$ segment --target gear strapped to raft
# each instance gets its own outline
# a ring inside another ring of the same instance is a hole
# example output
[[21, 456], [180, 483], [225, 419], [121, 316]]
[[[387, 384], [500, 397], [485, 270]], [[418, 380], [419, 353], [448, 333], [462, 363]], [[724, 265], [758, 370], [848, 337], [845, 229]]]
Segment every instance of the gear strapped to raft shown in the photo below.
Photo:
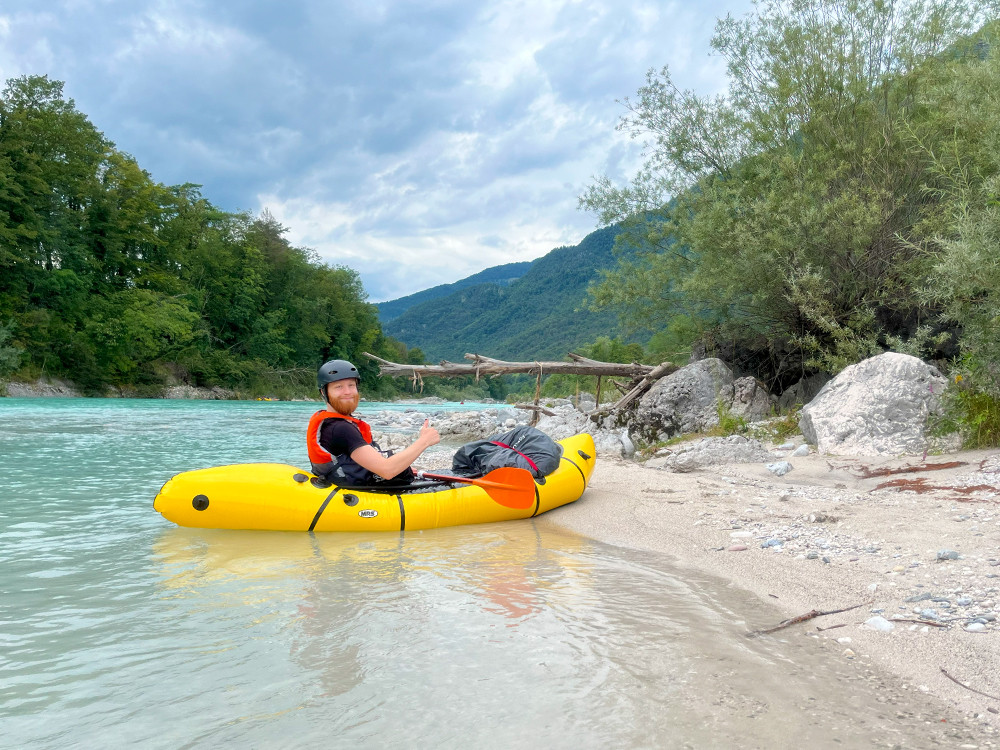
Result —
[[537, 480], [552, 472], [560, 465], [561, 447], [547, 435], [534, 427], [521, 425], [508, 432], [465, 444], [454, 454], [452, 467], [454, 472], [473, 475], [481, 475], [502, 467], [514, 467], [529, 470]]

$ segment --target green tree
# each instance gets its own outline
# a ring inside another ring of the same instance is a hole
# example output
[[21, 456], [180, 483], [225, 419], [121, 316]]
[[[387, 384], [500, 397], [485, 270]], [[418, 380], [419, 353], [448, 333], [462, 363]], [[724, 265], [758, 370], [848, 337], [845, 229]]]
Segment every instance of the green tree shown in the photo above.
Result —
[[[219, 385], [252, 390], [280, 386], [294, 392], [310, 392], [316, 366], [326, 358], [343, 357], [359, 363], [367, 388], [387, 394], [396, 388], [391, 381], [378, 382], [376, 367], [361, 352], [386, 353], [399, 345], [383, 336], [374, 307], [368, 303], [358, 274], [349, 268], [322, 263], [312, 251], [290, 245], [285, 230], [266, 210], [260, 217], [222, 211], [202, 196], [198, 185], [165, 186], [155, 182], [132, 157], [116, 149], [63, 94], [63, 84], [41, 75], [10, 79], [0, 97], [0, 320], [10, 320], [0, 330], [0, 371], [20, 368], [26, 376], [45, 375], [67, 377], [89, 392], [101, 393], [107, 385], [157, 387], [171, 375], [197, 385]], [[5, 345], [16, 325], [19, 346]]]
[[676, 88], [667, 69], [650, 73], [636, 100], [628, 100], [620, 128], [647, 143], [647, 162], [627, 187], [602, 177], [581, 198], [581, 206], [598, 213], [602, 222], [625, 221], [623, 240], [639, 248], [638, 254], [607, 275], [594, 291], [595, 305], [617, 307], [634, 324], [667, 331], [679, 315], [687, 328], [711, 333], [708, 340], [729, 340], [734, 351], [769, 352], [766, 374], [788, 382], [810, 366], [835, 371], [890, 344], [917, 336], [925, 314], [916, 290], [927, 269], [927, 255], [915, 247], [934, 202], [928, 189], [936, 183], [925, 153], [912, 146], [914, 124], [929, 116], [921, 95], [936, 77], [948, 48], [996, 12], [995, 4], [843, 0], [795, 0], [761, 3], [748, 18], [719, 21], [711, 47], [726, 60], [730, 85], [722, 96], [704, 97]]
[[938, 178], [935, 194], [941, 208], [928, 223], [933, 231], [920, 248], [933, 260], [925, 282], [919, 290], [926, 303], [940, 306], [943, 318], [952, 326], [965, 358], [962, 370], [971, 376], [963, 387], [985, 392], [1000, 399], [1000, 267], [997, 262], [1000, 245], [1000, 58], [994, 53], [1000, 40], [1000, 24], [995, 24], [952, 60], [935, 87], [926, 93], [922, 103], [934, 115], [913, 132], [914, 139], [927, 155]]
[[10, 321], [6, 324], [0, 325], [0, 377], [6, 377], [18, 369], [24, 352], [24, 348], [9, 344], [13, 336], [14, 322]]

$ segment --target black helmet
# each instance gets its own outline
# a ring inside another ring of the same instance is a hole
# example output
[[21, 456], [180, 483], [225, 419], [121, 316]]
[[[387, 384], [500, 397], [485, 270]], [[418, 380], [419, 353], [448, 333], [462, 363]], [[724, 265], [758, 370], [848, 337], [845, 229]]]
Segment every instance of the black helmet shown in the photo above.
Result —
[[360, 381], [360, 374], [355, 366], [346, 360], [330, 360], [322, 365], [319, 369], [317, 375], [317, 382], [320, 392], [323, 393], [327, 384], [346, 379], [352, 378]]

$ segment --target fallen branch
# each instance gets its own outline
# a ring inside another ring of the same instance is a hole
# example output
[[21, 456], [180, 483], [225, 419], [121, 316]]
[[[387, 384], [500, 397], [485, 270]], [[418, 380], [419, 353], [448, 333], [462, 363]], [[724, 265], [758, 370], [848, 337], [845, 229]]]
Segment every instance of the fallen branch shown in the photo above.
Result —
[[769, 634], [793, 625], [813, 619], [818, 617], [841, 613], [857, 609], [865, 604], [860, 602], [859, 604], [840, 609], [826, 611], [812, 610], [809, 612], [781, 622], [777, 626], [767, 629], [749, 632], [747, 637], [754, 637], [760, 635]]
[[949, 674], [944, 668], [940, 668], [941, 671], [946, 677], [962, 687], [977, 694], [996, 700], [1000, 700], [1000, 697], [995, 696], [975, 689], [968, 686], [958, 680]]
[[641, 377], [656, 371], [656, 367], [634, 363], [607, 363], [590, 360], [574, 355], [575, 361], [570, 362], [552, 361], [510, 362], [491, 358], [476, 354], [466, 354], [465, 359], [472, 360], [472, 365], [443, 361], [437, 365], [422, 365], [395, 363], [366, 352], [363, 355], [379, 363], [380, 375], [413, 377], [415, 375], [445, 377], [472, 375], [476, 377], [510, 374], [544, 374], [607, 375]]
[[948, 627], [948, 624], [939, 622], [915, 619], [897, 618], [893, 617], [889, 622], [904, 622], [911, 623], [934, 626], [935, 627], [944, 628]]
[[664, 362], [645, 374], [638, 383], [631, 388], [623, 397], [609, 407], [597, 409], [591, 413], [591, 419], [595, 421], [601, 416], [617, 411], [638, 398], [651, 388], [658, 379], [674, 372], [678, 369], [676, 365], [668, 362]]

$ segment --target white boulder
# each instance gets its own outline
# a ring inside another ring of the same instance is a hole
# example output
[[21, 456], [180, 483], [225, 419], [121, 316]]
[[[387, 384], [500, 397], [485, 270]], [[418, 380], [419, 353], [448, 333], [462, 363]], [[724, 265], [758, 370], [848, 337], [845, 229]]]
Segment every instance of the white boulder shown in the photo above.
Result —
[[913, 356], [896, 353], [885, 353], [848, 367], [827, 384], [802, 411], [799, 424], [808, 443], [816, 446], [819, 453], [853, 456], [920, 454], [932, 446], [926, 434], [928, 417], [940, 410], [940, 398], [948, 382], [936, 368]]

